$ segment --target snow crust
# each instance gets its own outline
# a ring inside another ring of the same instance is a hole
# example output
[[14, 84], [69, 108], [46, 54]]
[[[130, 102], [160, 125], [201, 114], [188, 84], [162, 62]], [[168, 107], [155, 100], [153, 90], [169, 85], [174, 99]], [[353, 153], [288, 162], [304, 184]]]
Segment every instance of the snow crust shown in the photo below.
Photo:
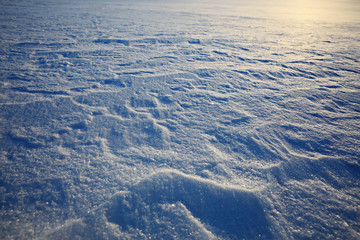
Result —
[[3, 0], [0, 4], [0, 239], [360, 239], [360, 145], [360, 95], [359, 2], [355, 1], [287, 1], [283, 0], [257, 1], [213, 1], [107, 0], [103, 1]]
[[[167, 170], [152, 175], [133, 186], [127, 192], [121, 192], [114, 196], [109, 203], [104, 205], [82, 220], [74, 222], [46, 236], [46, 238], [57, 239], [80, 237], [80, 238], [101, 239], [107, 236], [114, 238], [145, 239], [172, 239], [176, 238], [185, 239], [216, 239], [220, 236], [230, 239], [274, 239], [273, 230], [266, 213], [268, 208], [254, 192], [240, 189], [235, 187], [225, 186], [197, 177], [189, 176], [173, 170]], [[99, 230], [93, 231], [98, 225], [102, 228]], [[108, 228], [103, 226], [113, 226]]]

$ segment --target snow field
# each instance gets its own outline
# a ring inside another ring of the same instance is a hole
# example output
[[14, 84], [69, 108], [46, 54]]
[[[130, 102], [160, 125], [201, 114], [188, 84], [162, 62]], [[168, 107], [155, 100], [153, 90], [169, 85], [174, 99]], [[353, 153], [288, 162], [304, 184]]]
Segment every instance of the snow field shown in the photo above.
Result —
[[7, 239], [214, 239], [359, 239], [359, 117], [359, 28], [358, 19], [285, 20], [259, 3], [209, 2], [114, 1], [96, 2], [19, 1], [0, 2], [0, 70], [0, 238]]

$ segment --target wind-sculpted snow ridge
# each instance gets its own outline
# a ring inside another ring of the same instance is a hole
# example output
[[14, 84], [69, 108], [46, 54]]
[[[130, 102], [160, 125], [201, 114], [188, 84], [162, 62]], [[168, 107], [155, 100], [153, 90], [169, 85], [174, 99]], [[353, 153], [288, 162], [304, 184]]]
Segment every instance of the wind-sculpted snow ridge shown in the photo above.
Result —
[[274, 228], [268, 218], [269, 206], [259, 198], [256, 192], [241, 189], [222, 185], [214, 182], [197, 177], [184, 174], [180, 172], [171, 170], [165, 170], [154, 174], [132, 186], [126, 191], [118, 193], [107, 203], [100, 207], [83, 219], [69, 222], [53, 232], [46, 235], [46, 239], [205, 239], [275, 239], [281, 236], [278, 230], [274, 236]]

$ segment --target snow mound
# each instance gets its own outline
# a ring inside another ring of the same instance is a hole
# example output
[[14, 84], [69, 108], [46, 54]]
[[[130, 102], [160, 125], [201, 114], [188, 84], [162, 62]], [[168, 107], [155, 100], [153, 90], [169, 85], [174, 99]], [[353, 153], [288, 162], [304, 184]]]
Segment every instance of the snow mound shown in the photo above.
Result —
[[266, 213], [267, 205], [253, 192], [221, 185], [210, 181], [171, 170], [166, 170], [155, 174], [130, 187], [128, 191], [118, 193], [107, 203], [97, 209], [88, 216], [80, 220], [71, 222], [46, 236], [55, 239], [74, 238], [79, 239], [174, 239], [216, 239], [220, 238], [229, 239], [274, 239], [272, 228]]

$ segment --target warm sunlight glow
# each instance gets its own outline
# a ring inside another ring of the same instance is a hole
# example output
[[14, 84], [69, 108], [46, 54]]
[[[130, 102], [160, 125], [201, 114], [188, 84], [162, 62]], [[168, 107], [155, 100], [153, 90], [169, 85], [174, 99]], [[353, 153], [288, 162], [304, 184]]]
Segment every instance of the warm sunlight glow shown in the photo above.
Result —
[[280, 11], [279, 16], [283, 16], [292, 19], [300, 21], [324, 21], [329, 22], [340, 21], [349, 21], [360, 20], [358, 15], [359, 11], [360, 2], [355, 0], [333, 1], [335, 0], [300, 0], [288, 1], [280, 0], [275, 8], [276, 8]]
[[[310, 22], [314, 21], [319, 22], [349, 22], [360, 21], [360, 0], [295, 0], [291, 1], [287, 0], [256, 0], [252, 1], [230, 0], [228, 1], [224, 1], [218, 4], [219, 6], [218, 10], [220, 11], [230, 2], [228, 6], [228, 11], [251, 17], [260, 17], [274, 19], [283, 19], [284, 21], [293, 20], [301, 22]], [[237, 7], [234, 9], [234, 2]]]

